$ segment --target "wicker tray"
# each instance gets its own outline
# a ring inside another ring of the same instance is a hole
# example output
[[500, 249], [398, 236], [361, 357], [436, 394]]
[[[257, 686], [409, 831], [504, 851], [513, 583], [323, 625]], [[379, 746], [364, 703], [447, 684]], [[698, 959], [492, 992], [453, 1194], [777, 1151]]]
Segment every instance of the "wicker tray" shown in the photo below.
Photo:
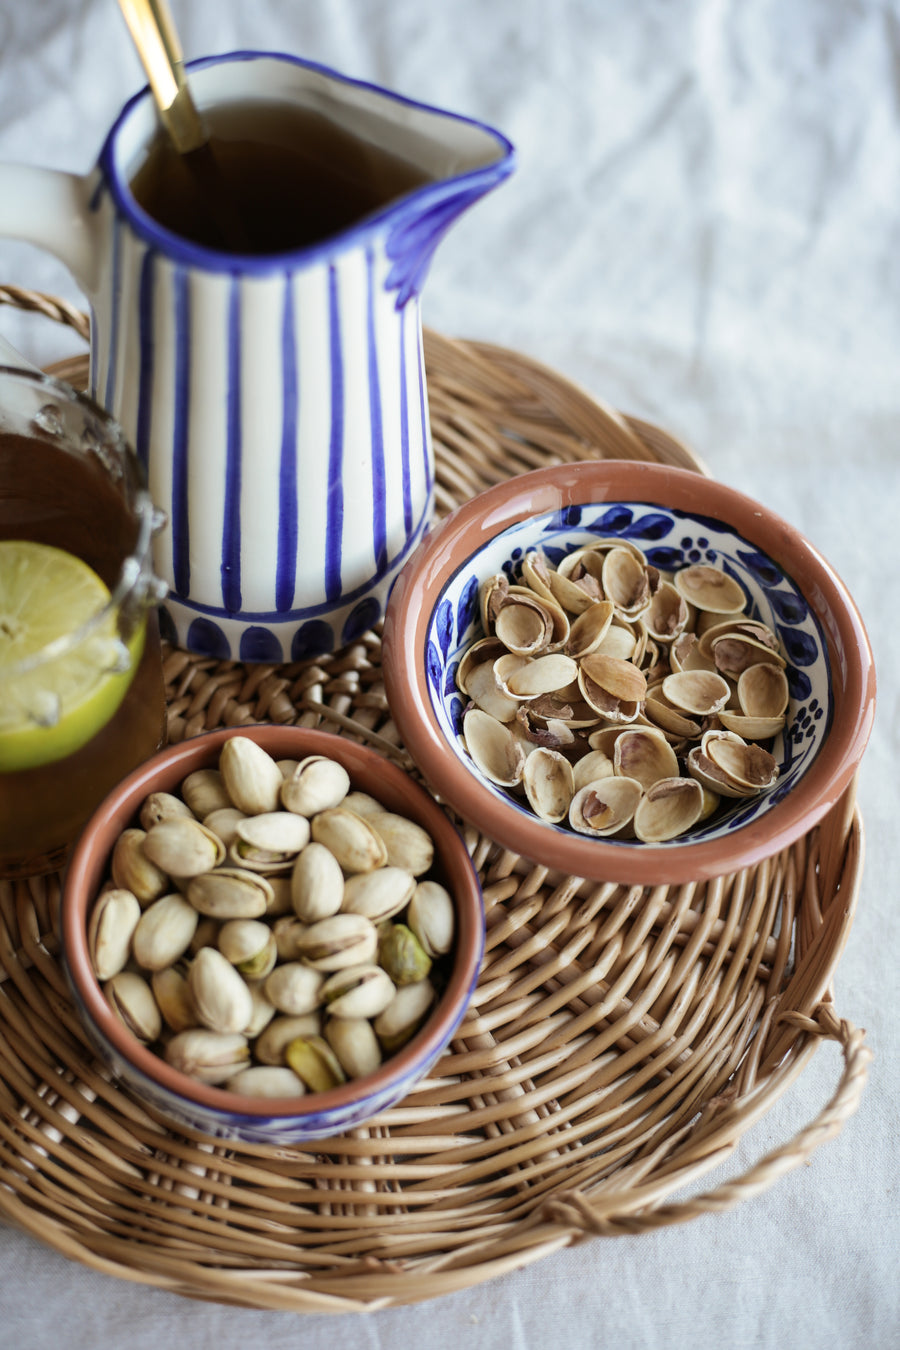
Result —
[[[98, 1270], [198, 1298], [259, 1308], [343, 1313], [423, 1301], [505, 1273], [591, 1235], [634, 1234], [727, 1208], [765, 1188], [837, 1132], [858, 1104], [870, 1056], [861, 1032], [835, 1016], [830, 984], [855, 911], [862, 860], [862, 826], [850, 793], [814, 833], [764, 865], [710, 883], [632, 890], [546, 873], [468, 829], [466, 839], [483, 881], [488, 933], [485, 963], [470, 1014], [434, 1072], [407, 1100], [368, 1125], [307, 1150], [214, 1144], [171, 1131], [115, 1083], [94, 1057], [75, 1019], [58, 957], [59, 877], [0, 884], [0, 1214], [64, 1254]], [[548, 370], [507, 350], [427, 335], [426, 350], [441, 513], [505, 476], [556, 461], [598, 457], [655, 459], [699, 469], [690, 452], [660, 430], [599, 404]], [[321, 727], [366, 740], [413, 770], [393, 727], [381, 680], [379, 632], [328, 658], [284, 667], [236, 665], [166, 649], [165, 662], [172, 742], [214, 727], [267, 720]], [[841, 1044], [845, 1066], [834, 1097], [817, 1119], [738, 1178], [685, 1201], [672, 1198], [720, 1162], [802, 1071], [823, 1037]], [[7, 288], [0, 298], [85, 331], [83, 315], [48, 298]], [[85, 357], [56, 366], [56, 373], [84, 384]]]

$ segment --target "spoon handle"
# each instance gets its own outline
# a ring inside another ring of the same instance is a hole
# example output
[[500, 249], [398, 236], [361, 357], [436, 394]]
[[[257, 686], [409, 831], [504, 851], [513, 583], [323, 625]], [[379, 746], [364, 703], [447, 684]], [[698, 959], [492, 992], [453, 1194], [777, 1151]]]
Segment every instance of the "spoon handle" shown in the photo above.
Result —
[[119, 5], [148, 78], [162, 120], [178, 152], [185, 154], [203, 145], [207, 138], [200, 116], [192, 99], [185, 75], [181, 44], [166, 0], [119, 0]]

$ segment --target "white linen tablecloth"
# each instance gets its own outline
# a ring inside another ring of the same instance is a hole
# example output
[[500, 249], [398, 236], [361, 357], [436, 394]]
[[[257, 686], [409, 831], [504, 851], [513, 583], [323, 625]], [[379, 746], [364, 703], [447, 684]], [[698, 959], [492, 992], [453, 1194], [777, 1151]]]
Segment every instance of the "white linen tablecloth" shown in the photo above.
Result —
[[[485, 339], [529, 353], [623, 410], [666, 426], [696, 450], [716, 477], [767, 503], [807, 534], [843, 577], [868, 623], [879, 674], [879, 712], [860, 787], [868, 854], [858, 913], [837, 977], [836, 1011], [866, 1029], [875, 1058], [859, 1113], [802, 1168], [733, 1211], [636, 1238], [588, 1241], [497, 1281], [427, 1304], [355, 1317], [305, 1317], [211, 1306], [93, 1272], [0, 1225], [0, 1347], [155, 1347], [389, 1347], [419, 1339], [430, 1347], [677, 1349], [703, 1345], [884, 1350], [900, 1345], [900, 1236], [897, 1156], [900, 934], [900, 644], [893, 591], [900, 561], [900, 11], [897, 0], [633, 0], [322, 0], [172, 0], [188, 57], [246, 47], [291, 51], [500, 127], [518, 147], [516, 176], [467, 215], [437, 254], [425, 295], [425, 322], [448, 335]], [[0, 158], [88, 170], [113, 116], [144, 79], [115, 0], [35, 0], [0, 10]], [[827, 1045], [785, 1099], [752, 1131], [728, 1167], [705, 1183], [736, 1175], [811, 1119], [835, 1089], [841, 1056]], [[27, 245], [0, 241], [0, 280], [81, 300], [63, 267]], [[0, 332], [39, 365], [80, 349], [77, 339], [43, 320], [0, 308]]]

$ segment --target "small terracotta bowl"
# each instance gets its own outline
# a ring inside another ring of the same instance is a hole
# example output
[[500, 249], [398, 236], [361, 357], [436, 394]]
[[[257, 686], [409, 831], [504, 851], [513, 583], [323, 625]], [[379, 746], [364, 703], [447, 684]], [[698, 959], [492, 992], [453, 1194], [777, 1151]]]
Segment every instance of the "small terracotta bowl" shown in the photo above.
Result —
[[[813, 546], [786, 522], [747, 497], [702, 475], [657, 464], [624, 461], [590, 461], [533, 471], [500, 484], [458, 508], [423, 541], [396, 581], [383, 628], [383, 670], [392, 712], [405, 744], [434, 792], [496, 842], [530, 860], [573, 876], [640, 885], [672, 884], [709, 879], [772, 856], [812, 828], [839, 799], [859, 765], [873, 722], [875, 681], [871, 652], [861, 618], [841, 581]], [[666, 844], [580, 835], [566, 823], [549, 824], [535, 815], [524, 798], [489, 781], [473, 763], [460, 740], [465, 702], [454, 676], [462, 653], [482, 632], [477, 593], [483, 580], [505, 570], [513, 581], [524, 553], [540, 546], [552, 565], [575, 547], [603, 538], [632, 541], [659, 570], [675, 571], [692, 562], [721, 567], [739, 581], [749, 599], [747, 610], [778, 632], [786, 658], [790, 697], [785, 730], [771, 745], [781, 772], [774, 786], [757, 797], [727, 803], [707, 821]]]
[[[136, 1095], [176, 1125], [206, 1136], [268, 1144], [288, 1144], [332, 1136], [362, 1123], [401, 1100], [442, 1054], [462, 1021], [477, 981], [484, 945], [484, 916], [480, 884], [462, 839], [446, 815], [408, 775], [373, 751], [331, 733], [268, 725], [213, 731], [162, 751], [131, 774], [106, 798], [88, 823], [75, 848], [65, 876], [62, 904], [62, 929], [65, 964], [77, 1010], [100, 1056]], [[432, 1012], [418, 1033], [400, 1050], [385, 1060], [377, 1072], [329, 1090], [292, 1098], [266, 1099], [241, 1095], [203, 1084], [171, 1067], [161, 1057], [138, 1041], [113, 1013], [94, 974], [87, 947], [87, 922], [92, 904], [108, 872], [112, 848], [122, 830], [135, 823], [142, 802], [152, 791], [176, 792], [187, 775], [200, 768], [215, 768], [225, 739], [238, 734], [253, 739], [275, 759], [301, 759], [309, 755], [326, 755], [344, 765], [353, 788], [369, 793], [390, 810], [406, 816], [430, 832], [436, 851], [431, 875], [448, 887], [455, 905], [456, 933], [450, 967]]]

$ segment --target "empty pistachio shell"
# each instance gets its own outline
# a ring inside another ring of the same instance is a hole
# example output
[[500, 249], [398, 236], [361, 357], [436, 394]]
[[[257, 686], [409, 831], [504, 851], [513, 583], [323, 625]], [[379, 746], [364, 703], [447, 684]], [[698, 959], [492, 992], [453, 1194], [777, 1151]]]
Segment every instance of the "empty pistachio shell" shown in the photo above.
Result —
[[616, 774], [637, 780], [646, 790], [659, 780], [678, 776], [679, 770], [677, 757], [662, 732], [656, 729], [642, 727], [626, 730], [616, 739], [613, 757], [613, 763]]
[[162, 1019], [149, 983], [138, 974], [123, 969], [103, 985], [105, 994], [114, 1013], [129, 1031], [141, 1042], [149, 1044], [158, 1038], [162, 1028]]
[[344, 890], [344, 878], [342, 868], [333, 853], [322, 843], [312, 840], [301, 852], [297, 858], [292, 871], [290, 887], [292, 907], [297, 916], [306, 923], [312, 923], [337, 913], [341, 907]]
[[218, 935], [218, 948], [226, 958], [245, 978], [255, 980], [264, 979], [274, 967], [278, 954], [275, 936], [267, 924], [255, 919], [236, 919], [227, 921], [221, 928]]
[[387, 863], [387, 849], [379, 833], [375, 831], [370, 822], [343, 807], [324, 810], [315, 816], [311, 824], [312, 839], [323, 844], [332, 852], [342, 868], [348, 873], [368, 871]]
[[243, 1095], [270, 1098], [289, 1098], [303, 1095], [307, 1089], [303, 1083], [291, 1069], [278, 1066], [256, 1065], [241, 1070], [226, 1082], [226, 1090]]
[[182, 799], [168, 792], [153, 792], [145, 799], [140, 812], [140, 825], [145, 830], [149, 830], [160, 821], [178, 816], [192, 816], [190, 809]]
[[449, 953], [453, 944], [455, 932], [455, 909], [450, 893], [443, 885], [433, 880], [423, 880], [418, 883], [408, 909], [407, 922], [427, 954], [433, 958]]
[[241, 976], [217, 948], [205, 947], [196, 955], [189, 969], [188, 982], [192, 998], [200, 1021], [208, 1029], [222, 1033], [242, 1033], [248, 1027], [253, 1011], [253, 1000], [247, 985]]
[[92, 909], [87, 932], [88, 947], [95, 976], [102, 982], [110, 979], [125, 967], [129, 959], [132, 937], [141, 915], [141, 907], [133, 892], [120, 888], [111, 888], [99, 896]]
[[151, 987], [158, 1006], [166, 1025], [174, 1032], [179, 1032], [198, 1025], [198, 1019], [185, 975], [176, 967], [172, 966], [163, 970], [155, 971], [151, 978]]
[[355, 1079], [377, 1071], [382, 1061], [381, 1047], [370, 1021], [363, 1018], [334, 1018], [329, 1019], [325, 1027], [325, 1037], [348, 1077]]
[[262, 1063], [268, 1065], [281, 1065], [285, 1064], [284, 1051], [290, 1042], [299, 1038], [309, 1038], [319, 1035], [321, 1030], [321, 1019], [317, 1011], [308, 1014], [276, 1016], [272, 1019], [257, 1039], [254, 1047], [256, 1058]]
[[285, 1050], [285, 1059], [288, 1065], [312, 1092], [326, 1091], [345, 1082], [346, 1076], [334, 1051], [322, 1037], [316, 1036], [305, 1038], [297, 1038], [289, 1043]]
[[300, 761], [290, 776], [285, 778], [281, 790], [281, 802], [287, 810], [305, 817], [310, 817], [324, 810], [335, 808], [342, 802], [350, 788], [350, 777], [342, 764], [323, 756], [313, 755]]
[[277, 965], [264, 982], [265, 995], [278, 1011], [290, 1015], [298, 1015], [315, 1012], [320, 1002], [320, 991], [324, 978], [320, 972], [299, 961]]
[[249, 815], [275, 811], [279, 808], [282, 782], [282, 774], [273, 758], [256, 742], [244, 736], [236, 735], [224, 742], [219, 761], [219, 769], [231, 803]]
[[385, 1010], [374, 1021], [374, 1030], [385, 1052], [392, 1053], [403, 1046], [424, 1023], [435, 997], [435, 992], [430, 980], [425, 979], [418, 983], [406, 985], [398, 989], [394, 998]]
[[679, 570], [673, 578], [673, 584], [686, 601], [698, 609], [717, 614], [727, 614], [744, 609], [746, 598], [739, 583], [717, 568], [700, 564], [695, 564]]
[[400, 913], [409, 902], [415, 890], [416, 880], [412, 872], [404, 868], [388, 865], [370, 872], [358, 874], [347, 878], [343, 886], [342, 911], [348, 913], [361, 914], [376, 924]]
[[432, 961], [411, 929], [405, 923], [383, 924], [379, 930], [378, 947], [378, 961], [396, 986], [418, 983], [430, 973]]
[[463, 721], [463, 735], [467, 751], [483, 774], [492, 782], [500, 786], [515, 786], [521, 781], [526, 755], [521, 743], [509, 726], [479, 709], [475, 708], [466, 712]]
[[209, 871], [222, 861], [225, 855], [224, 845], [217, 835], [192, 817], [174, 817], [160, 822], [147, 832], [143, 845], [144, 854], [165, 873], [174, 878], [190, 878]]
[[266, 913], [273, 891], [266, 878], [243, 869], [223, 867], [190, 879], [187, 888], [187, 896], [191, 904], [202, 914], [223, 920], [235, 918], [256, 918]]
[[143, 913], [133, 935], [133, 952], [136, 962], [147, 970], [158, 971], [174, 964], [188, 949], [198, 924], [200, 914], [181, 894], [172, 893], [153, 902]]
[[334, 1017], [371, 1018], [376, 1016], [386, 1008], [396, 992], [394, 983], [382, 967], [372, 964], [365, 964], [351, 967], [330, 975], [321, 987], [320, 998], [329, 1013]]
[[114, 846], [111, 863], [112, 878], [116, 887], [130, 890], [143, 906], [160, 897], [170, 889], [169, 876], [144, 853], [143, 844], [148, 832], [137, 828], [128, 828], [120, 834]]
[[579, 790], [575, 795], [570, 806], [569, 822], [578, 833], [607, 837], [621, 833], [629, 827], [642, 794], [641, 785], [635, 779], [614, 776], [596, 781]]
[[207, 768], [194, 771], [185, 779], [181, 786], [181, 792], [184, 800], [196, 818], [202, 820], [215, 810], [235, 806], [229, 796], [221, 774], [217, 769]]
[[348, 966], [373, 960], [376, 952], [378, 939], [374, 924], [362, 915], [340, 913], [310, 925], [297, 941], [297, 948], [300, 959], [316, 971], [331, 972]]
[[535, 813], [542, 819], [554, 823], [562, 820], [566, 817], [575, 790], [573, 768], [561, 752], [540, 745], [527, 757], [523, 771], [522, 782], [528, 800]]
[[226, 1082], [249, 1063], [250, 1053], [246, 1038], [239, 1034], [224, 1034], [203, 1028], [191, 1028], [175, 1035], [165, 1048], [165, 1059], [175, 1069], [210, 1085], [218, 1085]]
[[636, 808], [634, 816], [634, 828], [637, 838], [645, 842], [658, 843], [676, 838], [694, 825], [700, 818], [704, 804], [703, 788], [693, 778], [676, 776], [658, 780], [649, 787]]

